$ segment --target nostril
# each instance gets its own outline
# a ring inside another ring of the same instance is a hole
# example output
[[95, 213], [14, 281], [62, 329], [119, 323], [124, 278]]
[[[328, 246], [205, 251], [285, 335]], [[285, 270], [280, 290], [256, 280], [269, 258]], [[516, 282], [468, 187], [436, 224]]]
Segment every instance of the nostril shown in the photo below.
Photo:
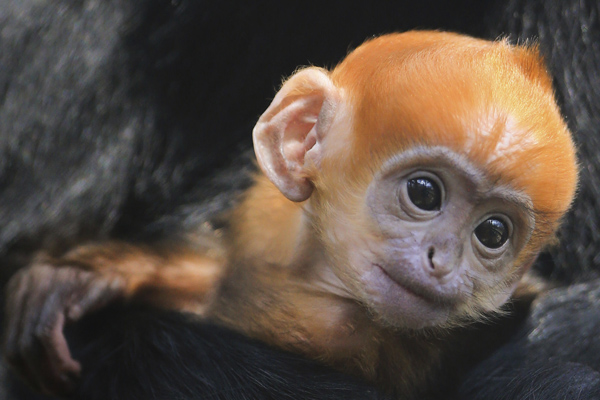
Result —
[[428, 251], [428, 257], [430, 264], [431, 268], [434, 269], [435, 269], [435, 266], [433, 262], [433, 258], [435, 253], [435, 251], [434, 247], [430, 247]]

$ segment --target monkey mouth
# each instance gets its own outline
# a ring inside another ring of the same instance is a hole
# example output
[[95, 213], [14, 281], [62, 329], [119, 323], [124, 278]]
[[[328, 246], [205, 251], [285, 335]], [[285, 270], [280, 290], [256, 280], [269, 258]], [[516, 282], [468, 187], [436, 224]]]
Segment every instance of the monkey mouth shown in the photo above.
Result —
[[372, 264], [377, 268], [391, 281], [401, 288], [403, 290], [408, 292], [414, 296], [418, 297], [429, 302], [433, 300], [427, 295], [422, 293], [422, 290], [414, 290], [413, 288], [390, 275], [387, 270], [378, 264]]
[[374, 312], [382, 318], [386, 323], [399, 328], [420, 329], [434, 326], [444, 323], [448, 318], [451, 312], [451, 308], [448, 303], [441, 300], [430, 290], [406, 282], [396, 277], [380, 264], [373, 264], [373, 268], [370, 274], [366, 277], [369, 297], [367, 301]]
[[377, 268], [378, 268], [383, 275], [401, 289], [420, 299], [429, 303], [440, 305], [447, 305], [454, 302], [454, 296], [443, 293], [433, 289], [429, 289], [422, 285], [416, 284], [413, 282], [407, 282], [407, 280], [397, 276], [399, 274], [392, 274], [380, 264], [372, 264]]

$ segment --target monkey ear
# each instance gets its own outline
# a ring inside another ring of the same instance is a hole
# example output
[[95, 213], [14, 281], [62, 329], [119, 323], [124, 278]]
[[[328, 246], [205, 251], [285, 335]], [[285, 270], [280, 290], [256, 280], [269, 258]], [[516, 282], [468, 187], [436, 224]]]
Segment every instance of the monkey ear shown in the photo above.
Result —
[[325, 70], [311, 67], [301, 70], [287, 80], [270, 105], [260, 118], [253, 131], [254, 148], [258, 162], [263, 172], [287, 199], [298, 202], [306, 200], [312, 195], [313, 186], [306, 167], [310, 163], [319, 163], [321, 156], [321, 143], [330, 126], [339, 97], [338, 91]]

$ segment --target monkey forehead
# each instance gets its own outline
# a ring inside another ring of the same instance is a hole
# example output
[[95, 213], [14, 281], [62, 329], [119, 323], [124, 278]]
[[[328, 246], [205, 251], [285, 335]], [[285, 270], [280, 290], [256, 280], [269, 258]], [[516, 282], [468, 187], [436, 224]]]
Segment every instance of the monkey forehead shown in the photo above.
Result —
[[332, 73], [333, 82], [342, 88], [354, 112], [354, 127], [351, 135], [352, 149], [348, 154], [354, 165], [370, 165], [374, 172], [392, 155], [418, 145], [447, 147], [467, 156], [491, 177], [527, 193], [538, 211], [554, 215], [557, 220], [571, 203], [576, 188], [577, 172], [574, 146], [555, 101], [550, 79], [536, 49], [512, 46], [504, 42], [490, 42], [450, 33], [432, 32], [408, 32], [383, 36], [365, 43], [348, 56]]
[[[469, 195], [474, 202], [485, 198], [499, 198], [507, 202], [516, 204], [525, 213], [531, 212], [533, 208], [532, 201], [527, 194], [515, 189], [511, 186], [504, 186], [500, 180], [492, 178], [476, 164], [463, 152], [458, 153], [445, 146], [414, 146], [390, 157], [384, 162], [374, 177], [378, 180], [384, 179], [388, 177], [397, 175], [399, 171], [405, 174], [413, 170], [423, 169], [435, 173], [439, 171], [441, 175], [447, 175], [468, 181]], [[533, 218], [534, 216], [530, 214], [526, 216]]]

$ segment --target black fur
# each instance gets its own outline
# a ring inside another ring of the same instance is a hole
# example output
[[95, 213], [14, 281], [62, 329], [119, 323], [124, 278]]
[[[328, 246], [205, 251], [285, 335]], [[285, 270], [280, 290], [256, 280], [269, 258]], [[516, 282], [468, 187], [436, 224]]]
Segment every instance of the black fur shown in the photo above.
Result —
[[509, 343], [499, 348], [494, 354], [472, 370], [462, 384], [460, 390], [461, 398], [476, 400], [545, 399], [600, 399], [600, 335], [600, 319], [598, 315], [600, 308], [600, 281], [592, 281], [548, 292], [537, 300], [530, 317]]
[[[487, 37], [508, 35], [515, 40], [538, 36], [554, 77], [561, 105], [579, 144], [583, 170], [579, 197], [561, 232], [564, 244], [539, 258], [538, 270], [564, 283], [597, 276], [600, 250], [599, 208], [600, 168], [598, 122], [600, 71], [598, 4], [588, 0], [551, 1], [533, 0], [444, 2], [437, 0], [373, 3], [354, 1], [303, 2], [296, 5], [281, 1], [233, 2], [204, 2], [192, 0], [90, 0], [43, 2], [31, 0], [6, 0], [0, 8], [0, 268], [4, 280], [40, 247], [56, 252], [82, 241], [118, 238], [134, 241], [159, 240], [189, 231], [231, 205], [253, 167], [250, 156], [238, 157], [249, 148], [250, 129], [273, 95], [281, 79], [301, 64], [333, 65], [369, 35], [415, 28], [450, 29]], [[71, 339], [86, 371], [76, 399], [118, 399], [379, 398], [372, 388], [306, 361], [175, 313], [153, 312], [135, 307], [105, 311], [74, 327]], [[508, 343], [472, 371], [460, 388], [440, 385], [439, 398], [487, 398], [507, 392], [506, 398], [566, 398], [578, 387], [580, 399], [597, 396], [599, 365], [593, 351], [581, 351], [596, 335], [600, 314], [587, 308], [587, 296], [596, 290], [591, 282], [586, 290], [570, 292], [557, 304], [545, 299], [518, 334], [511, 339], [511, 322], [496, 340]], [[0, 368], [0, 399], [38, 399]], [[532, 345], [527, 332], [550, 321], [551, 337]], [[568, 323], [569, 337], [559, 334]]]
[[84, 368], [84, 378], [76, 397], [89, 400], [120, 399], [307, 399], [381, 399], [373, 388], [323, 367], [314, 362], [305, 360], [293, 355], [276, 351], [260, 343], [247, 340], [239, 335], [225, 329], [195, 321], [192, 316], [133, 307], [114, 307], [89, 318], [77, 327], [79, 342], [83, 344], [80, 349], [77, 341], [73, 341], [77, 357], [82, 361]]

